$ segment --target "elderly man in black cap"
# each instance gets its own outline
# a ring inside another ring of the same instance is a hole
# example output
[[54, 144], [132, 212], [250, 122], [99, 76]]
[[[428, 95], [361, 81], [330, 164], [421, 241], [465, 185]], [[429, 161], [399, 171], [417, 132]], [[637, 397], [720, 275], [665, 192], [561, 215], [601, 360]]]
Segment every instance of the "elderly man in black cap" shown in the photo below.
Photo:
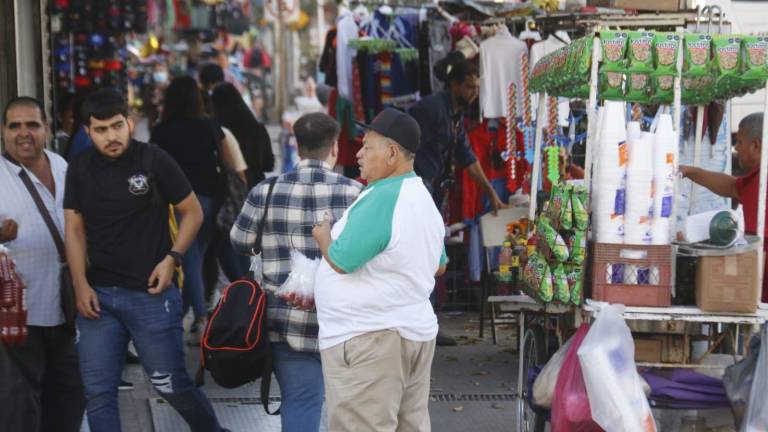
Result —
[[358, 154], [362, 177], [370, 184], [332, 228], [327, 222], [315, 227], [313, 234], [324, 257], [316, 276], [316, 302], [320, 332], [319, 337], [330, 431], [430, 431], [428, 407], [431, 368], [438, 325], [429, 299], [436, 275], [445, 271], [446, 258], [443, 242], [445, 231], [442, 218], [422, 180], [414, 172], [414, 155], [419, 149], [420, 127], [410, 115], [388, 108], [373, 120], [364, 138], [363, 147]]

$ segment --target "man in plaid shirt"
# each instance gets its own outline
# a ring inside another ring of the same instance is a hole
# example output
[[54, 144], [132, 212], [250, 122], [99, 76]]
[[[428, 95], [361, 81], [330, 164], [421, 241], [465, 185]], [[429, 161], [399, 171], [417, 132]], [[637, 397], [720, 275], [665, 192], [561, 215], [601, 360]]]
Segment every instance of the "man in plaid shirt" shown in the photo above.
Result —
[[[281, 175], [275, 184], [269, 207], [262, 238], [263, 285], [269, 293], [279, 287], [287, 278], [291, 270], [291, 251], [293, 247], [309, 258], [321, 258], [320, 250], [312, 237], [312, 226], [326, 219], [337, 220], [356, 199], [362, 188], [360, 184], [332, 171], [337, 159], [339, 127], [335, 120], [326, 114], [315, 113], [302, 116], [293, 127], [301, 159], [294, 172]], [[281, 411], [282, 431], [318, 431], [324, 394], [324, 385], [318, 345], [318, 325], [316, 312], [300, 310], [270, 293], [268, 313], [269, 338], [272, 343], [274, 371], [280, 387], [282, 400]], [[255, 245], [258, 227], [263, 214], [269, 183], [265, 181], [253, 188], [231, 232], [233, 249], [247, 255]]]

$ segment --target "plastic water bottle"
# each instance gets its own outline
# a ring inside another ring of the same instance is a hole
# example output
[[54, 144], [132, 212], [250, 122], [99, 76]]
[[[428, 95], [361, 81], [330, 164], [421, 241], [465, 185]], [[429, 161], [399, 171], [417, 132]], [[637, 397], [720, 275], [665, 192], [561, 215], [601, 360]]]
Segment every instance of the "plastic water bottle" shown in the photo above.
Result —
[[512, 282], [512, 271], [514, 258], [513, 257], [513, 251], [511, 243], [512, 242], [506, 241], [503, 244], [499, 258], [499, 280], [503, 282]]

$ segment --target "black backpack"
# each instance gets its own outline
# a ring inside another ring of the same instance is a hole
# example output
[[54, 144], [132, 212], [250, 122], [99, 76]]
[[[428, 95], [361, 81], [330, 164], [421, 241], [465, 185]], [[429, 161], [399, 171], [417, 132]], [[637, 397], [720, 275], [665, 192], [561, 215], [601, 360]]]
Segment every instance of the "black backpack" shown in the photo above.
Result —
[[[269, 394], [273, 369], [271, 352], [267, 324], [267, 294], [254, 280], [243, 278], [230, 283], [224, 290], [201, 338], [201, 366], [197, 376], [197, 385], [203, 385], [203, 369], [208, 370], [216, 383], [225, 388], [237, 388], [261, 378], [261, 400], [266, 412], [274, 415], [279, 414], [279, 409], [273, 413], [268, 410]], [[272, 193], [277, 177], [273, 177], [270, 181], [264, 212], [258, 228], [256, 246], [253, 251], [256, 255], [261, 252], [261, 239]]]

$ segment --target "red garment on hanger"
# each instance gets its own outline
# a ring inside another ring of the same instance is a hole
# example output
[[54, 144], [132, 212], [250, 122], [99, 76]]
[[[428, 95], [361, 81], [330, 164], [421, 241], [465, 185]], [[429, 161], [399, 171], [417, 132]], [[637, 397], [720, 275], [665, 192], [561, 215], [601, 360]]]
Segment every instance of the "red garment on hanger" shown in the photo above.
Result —
[[[506, 138], [506, 125], [504, 121], [500, 122], [497, 131], [489, 131], [487, 119], [475, 126], [467, 128], [467, 136], [470, 142], [472, 149], [489, 181], [507, 178], [510, 171], [511, 160], [504, 162], [498, 167], [494, 161], [501, 153], [505, 152], [507, 147]], [[474, 219], [482, 213], [482, 204], [483, 192], [471, 177], [466, 170], [462, 170], [461, 182], [462, 186], [462, 201], [461, 206], [463, 219]]]

